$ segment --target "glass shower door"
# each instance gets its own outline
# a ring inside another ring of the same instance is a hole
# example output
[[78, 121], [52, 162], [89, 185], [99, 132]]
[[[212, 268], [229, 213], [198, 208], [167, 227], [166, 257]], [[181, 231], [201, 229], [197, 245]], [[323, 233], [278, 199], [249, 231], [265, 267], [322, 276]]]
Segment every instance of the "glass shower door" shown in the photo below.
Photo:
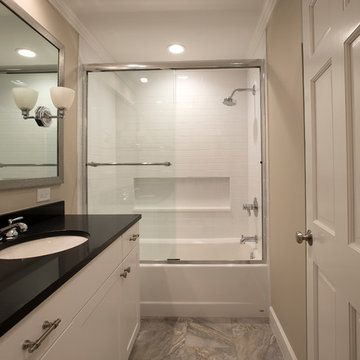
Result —
[[174, 70], [153, 70], [143, 71], [90, 72], [88, 76], [88, 106], [87, 110], [88, 126], [87, 161], [87, 201], [89, 214], [122, 214], [141, 213], [140, 232], [144, 237], [141, 241], [140, 255], [142, 260], [153, 260], [162, 261], [176, 256], [173, 242], [175, 238], [175, 213], [167, 210], [175, 208], [175, 193], [173, 183], [165, 179], [174, 178], [174, 158], [175, 107]]
[[[88, 212], [100, 214], [142, 214], [140, 225], [140, 256], [142, 261], [231, 262], [258, 261], [263, 260], [262, 197], [262, 129], [260, 73], [258, 68], [197, 69], [108, 70], [88, 73], [88, 145], [87, 152]], [[259, 205], [259, 212], [243, 210], [256, 200]], [[233, 94], [231, 106], [223, 100]]]

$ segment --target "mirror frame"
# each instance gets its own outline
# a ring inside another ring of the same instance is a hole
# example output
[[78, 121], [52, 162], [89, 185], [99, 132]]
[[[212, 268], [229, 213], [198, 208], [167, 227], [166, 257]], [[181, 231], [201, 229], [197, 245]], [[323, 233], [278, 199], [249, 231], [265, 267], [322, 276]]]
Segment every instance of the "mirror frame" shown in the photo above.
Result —
[[[63, 120], [57, 120], [57, 160], [58, 164], [57, 169], [57, 176], [53, 177], [37, 178], [30, 178], [6, 180], [0, 180], [0, 190], [5, 190], [46, 186], [63, 184], [64, 180], [64, 151], [63, 147], [64, 135], [64, 127]], [[41, 36], [58, 49], [58, 86], [64, 86], [64, 45], [51, 34], [28, 13], [13, 0], [0, 0], [0, 4], [5, 6], [19, 17]], [[21, 113], [19, 109], [19, 117]]]

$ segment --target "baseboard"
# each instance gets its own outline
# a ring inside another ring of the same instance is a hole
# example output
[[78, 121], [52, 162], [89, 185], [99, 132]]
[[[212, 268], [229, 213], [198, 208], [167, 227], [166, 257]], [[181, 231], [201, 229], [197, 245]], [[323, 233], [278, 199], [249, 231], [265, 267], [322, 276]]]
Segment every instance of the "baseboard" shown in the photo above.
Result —
[[128, 345], [127, 349], [127, 353], [129, 356], [131, 352], [135, 342], [140, 329], [140, 317], [139, 317], [135, 328], [131, 337], [131, 339]]
[[269, 319], [271, 328], [275, 336], [284, 358], [284, 360], [297, 360], [297, 358], [285, 333], [278, 318], [277, 317], [273, 308], [270, 305], [269, 314]]
[[265, 304], [226, 302], [147, 302], [141, 301], [141, 316], [172, 317], [204, 317], [208, 318], [215, 317], [268, 317], [268, 312]]

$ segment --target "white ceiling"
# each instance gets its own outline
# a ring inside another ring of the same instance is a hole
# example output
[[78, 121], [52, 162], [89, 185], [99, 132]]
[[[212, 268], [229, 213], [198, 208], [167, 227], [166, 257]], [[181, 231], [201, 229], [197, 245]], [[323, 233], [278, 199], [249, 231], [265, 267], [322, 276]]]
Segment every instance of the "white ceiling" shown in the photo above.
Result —
[[264, 1], [262, 0], [65, 0], [61, 0], [68, 4], [71, 4], [71, 8], [77, 12], [81, 10], [84, 14], [91, 13], [95, 10], [103, 14], [111, 12], [119, 13], [120, 12], [166, 12], [170, 11], [174, 12], [183, 11], [212, 11], [223, 10], [248, 11], [257, 11], [262, 8]]
[[[60, 0], [49, 0], [66, 18], [70, 14], [76, 29], [80, 29], [97, 43], [94, 47], [103, 47], [108, 56], [108, 61], [124, 62], [157, 61], [208, 60], [249, 58], [249, 51], [267, 5], [274, 0]], [[182, 54], [176, 56], [168, 53], [167, 46], [173, 43], [182, 43], [187, 50]]]

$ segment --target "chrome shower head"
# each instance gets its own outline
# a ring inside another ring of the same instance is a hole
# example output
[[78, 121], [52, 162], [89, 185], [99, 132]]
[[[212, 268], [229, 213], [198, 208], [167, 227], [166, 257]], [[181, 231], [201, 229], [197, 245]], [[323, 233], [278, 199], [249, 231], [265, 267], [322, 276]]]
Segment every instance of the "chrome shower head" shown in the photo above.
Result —
[[223, 104], [227, 106], [234, 106], [236, 105], [236, 101], [231, 98], [233, 97], [228, 97], [223, 100]]
[[254, 84], [252, 88], [238, 88], [233, 91], [230, 96], [226, 98], [223, 100], [223, 104], [227, 106], [232, 106], [236, 105], [236, 101], [232, 98], [235, 93], [238, 92], [247, 91], [251, 92], [255, 97], [256, 91], [255, 86]]

